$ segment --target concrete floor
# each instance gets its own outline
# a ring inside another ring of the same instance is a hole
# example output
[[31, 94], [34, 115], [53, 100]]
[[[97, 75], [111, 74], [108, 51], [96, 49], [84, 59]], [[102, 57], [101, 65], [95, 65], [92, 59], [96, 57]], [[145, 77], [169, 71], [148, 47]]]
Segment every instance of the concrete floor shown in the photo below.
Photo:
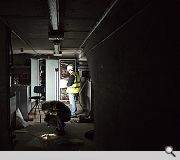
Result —
[[[24, 128], [18, 129], [14, 131], [15, 135], [15, 140], [14, 151], [96, 151], [94, 141], [86, 138], [85, 135], [86, 132], [94, 129], [94, 124], [92, 123], [81, 123], [79, 122], [79, 118], [73, 118], [68, 122], [66, 122], [65, 130], [65, 134], [63, 136], [59, 135], [56, 135], [56, 131], [55, 130], [56, 126], [50, 126], [48, 127], [46, 122], [44, 122], [44, 116], [42, 111], [41, 114], [41, 124], [40, 121], [39, 116], [34, 117], [33, 121], [28, 121], [28, 126]], [[78, 109], [80, 111], [79, 106]]]
[[53, 126], [47, 127], [47, 124], [44, 122], [40, 123], [36, 122], [32, 122], [25, 128], [17, 130], [15, 130], [15, 136], [16, 134], [14, 150], [17, 151], [69, 151], [91, 151], [95, 150], [95, 148], [94, 141], [86, 138], [85, 133], [90, 130], [94, 129], [94, 125], [91, 123], [81, 123], [73, 122], [73, 120], [70, 120], [72, 121], [66, 123], [65, 130], [65, 135], [61, 136], [57, 135], [53, 135], [48, 137], [44, 135], [50, 134], [49, 135], [57, 133], [55, 131], [55, 127]]

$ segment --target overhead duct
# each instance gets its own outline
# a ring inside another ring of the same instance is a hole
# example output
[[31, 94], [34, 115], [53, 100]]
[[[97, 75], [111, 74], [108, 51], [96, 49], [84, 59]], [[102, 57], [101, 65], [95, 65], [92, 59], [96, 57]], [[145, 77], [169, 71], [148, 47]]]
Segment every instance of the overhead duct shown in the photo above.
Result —
[[50, 26], [51, 24], [50, 29], [48, 35], [48, 39], [51, 41], [53, 41], [54, 49], [54, 53], [57, 54], [62, 53], [60, 48], [60, 41], [62, 41], [64, 37], [64, 34], [62, 30], [60, 30], [60, 25], [59, 20], [60, 22], [59, 13], [59, 0], [48, 0], [48, 2], [50, 13]]
[[58, 30], [59, 24], [59, 0], [48, 0], [48, 2], [50, 13], [50, 20], [51, 26], [53, 30]]

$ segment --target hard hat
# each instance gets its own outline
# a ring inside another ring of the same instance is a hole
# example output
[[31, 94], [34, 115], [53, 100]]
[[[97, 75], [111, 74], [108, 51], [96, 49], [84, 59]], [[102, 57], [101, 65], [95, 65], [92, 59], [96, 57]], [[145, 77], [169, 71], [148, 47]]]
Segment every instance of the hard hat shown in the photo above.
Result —
[[68, 65], [67, 67], [67, 71], [73, 70], [73, 66], [72, 65]]

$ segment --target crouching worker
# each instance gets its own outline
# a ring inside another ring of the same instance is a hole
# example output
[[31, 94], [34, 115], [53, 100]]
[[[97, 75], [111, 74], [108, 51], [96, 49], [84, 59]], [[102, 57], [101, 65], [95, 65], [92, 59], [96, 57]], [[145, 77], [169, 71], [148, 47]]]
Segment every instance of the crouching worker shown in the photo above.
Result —
[[63, 103], [59, 101], [47, 101], [42, 104], [42, 112], [43, 110], [45, 114], [45, 118], [44, 121], [48, 123], [47, 124], [49, 127], [50, 125], [57, 126], [56, 131], [57, 131], [59, 135], [63, 135], [64, 134], [64, 130], [65, 124], [64, 122], [68, 122], [71, 118], [71, 112], [68, 106], [67, 106]]

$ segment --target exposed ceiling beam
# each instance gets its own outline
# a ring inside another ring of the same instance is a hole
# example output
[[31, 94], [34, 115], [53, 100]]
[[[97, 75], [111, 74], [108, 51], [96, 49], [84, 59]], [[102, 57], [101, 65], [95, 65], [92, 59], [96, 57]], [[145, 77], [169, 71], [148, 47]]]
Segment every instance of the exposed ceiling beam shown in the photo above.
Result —
[[[81, 50], [74, 49], [70, 48], [65, 49], [61, 50], [62, 52], [62, 54], [79, 54], [83, 51]], [[31, 50], [22, 50], [24, 51], [18, 50], [13, 50], [13, 53], [16, 54], [27, 53], [32, 54], [35, 53]], [[39, 53], [37, 54], [54, 54], [53, 51], [54, 50], [37, 50], [35, 51]]]

